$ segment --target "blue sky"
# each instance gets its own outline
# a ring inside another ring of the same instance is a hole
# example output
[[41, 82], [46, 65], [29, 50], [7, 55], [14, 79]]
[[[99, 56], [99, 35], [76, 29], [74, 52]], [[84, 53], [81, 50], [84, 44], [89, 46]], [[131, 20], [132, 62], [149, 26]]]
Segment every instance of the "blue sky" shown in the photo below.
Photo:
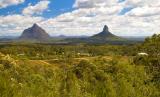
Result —
[[[42, 15], [41, 16], [45, 18], [52, 18], [64, 13], [73, 11], [74, 10], [76, 9], [72, 7], [75, 2], [75, 0], [65, 0], [67, 1], [61, 0], [51, 0], [50, 4], [48, 6], [49, 11], [44, 11]], [[17, 5], [8, 6], [8, 7], [0, 9], [0, 15], [6, 15], [17, 14], [21, 14], [23, 9], [29, 5], [29, 4], [34, 5], [35, 5], [41, 0], [25, 0], [25, 2], [21, 4]], [[122, 15], [126, 13], [127, 12], [133, 8], [128, 7], [130, 8], [125, 8], [118, 14]], [[119, 2], [123, 2], [126, 0], [119, 0]]]
[[[49, 8], [47, 8], [51, 11], [45, 11], [42, 16], [46, 18], [49, 18], [54, 17], [61, 14], [61, 13], [65, 13], [66, 12], [71, 11], [73, 10], [72, 5], [74, 4], [75, 0], [65, 0], [67, 1], [63, 0], [49, 0], [52, 2], [49, 4]], [[21, 14], [22, 10], [30, 4], [34, 5], [38, 3], [40, 0], [25, 0], [25, 2], [21, 4], [9, 6], [5, 8], [0, 9], [0, 15], [6, 15], [17, 14]]]
[[[68, 1], [60, 0], [52, 0], [50, 4], [49, 5], [49, 10], [51, 11], [47, 12], [49, 11], [45, 11], [42, 15], [43, 17], [48, 18], [54, 17], [59, 15], [63, 13], [69, 12], [74, 10], [74, 8], [72, 7], [75, 1], [76, 0], [66, 0]], [[38, 3], [40, 1], [38, 0], [27, 0], [23, 3], [18, 5], [14, 5], [4, 8], [0, 9], [0, 15], [6, 15], [17, 14], [21, 14], [22, 10], [30, 4], [34, 5]], [[124, 14], [130, 10], [132, 8], [124, 8], [120, 14]], [[124, 0], [119, 0], [119, 2], [122, 2], [126, 0]]]
[[20, 35], [23, 31], [25, 29], [32, 26], [35, 23], [39, 24], [43, 28], [52, 36], [63, 35], [73, 36], [86, 35], [90, 36], [96, 34], [101, 31], [104, 25], [108, 25], [112, 33], [121, 36], [147, 36], [151, 35], [160, 31], [160, 1], [158, 0], [0, 0], [0, 36], [16, 36]]

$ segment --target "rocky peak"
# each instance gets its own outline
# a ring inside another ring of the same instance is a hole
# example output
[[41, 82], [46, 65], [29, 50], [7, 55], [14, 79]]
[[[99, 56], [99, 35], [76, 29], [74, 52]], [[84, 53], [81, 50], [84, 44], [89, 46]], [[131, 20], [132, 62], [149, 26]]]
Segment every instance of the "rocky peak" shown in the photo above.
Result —
[[28, 39], [41, 40], [46, 40], [50, 38], [51, 37], [47, 34], [49, 33], [45, 33], [47, 32], [38, 25], [37, 24], [33, 24], [33, 26], [27, 29], [25, 29], [20, 37], [20, 39], [26, 39], [24, 40]]
[[102, 32], [99, 33], [91, 37], [94, 38], [104, 39], [112, 37], [116, 37], [116, 36], [112, 34], [109, 30], [108, 26], [106, 25], [105, 25]]
[[34, 24], [33, 24], [32, 28], [39, 27], [36, 23]]
[[108, 26], [106, 24], [103, 29], [103, 32], [108, 32]]
[[109, 30], [108, 26], [106, 25], [105, 25], [102, 32], [98, 34], [102, 34], [100, 35], [104, 36], [102, 35], [107, 36], [112, 36], [113, 35]]

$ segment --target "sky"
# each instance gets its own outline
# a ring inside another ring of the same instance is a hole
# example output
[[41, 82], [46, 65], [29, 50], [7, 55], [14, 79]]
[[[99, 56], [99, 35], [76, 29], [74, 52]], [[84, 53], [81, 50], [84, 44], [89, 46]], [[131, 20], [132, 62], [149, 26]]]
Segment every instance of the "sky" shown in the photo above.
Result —
[[160, 32], [160, 0], [0, 0], [0, 36], [20, 36], [24, 29], [32, 26], [35, 22], [36, 23], [48, 32], [52, 36], [64, 35], [69, 36], [78, 36], [82, 35], [89, 36], [99, 33], [103, 28], [104, 25], [107, 25], [112, 33], [119, 36], [148, 36], [152, 35], [156, 33], [159, 34]]

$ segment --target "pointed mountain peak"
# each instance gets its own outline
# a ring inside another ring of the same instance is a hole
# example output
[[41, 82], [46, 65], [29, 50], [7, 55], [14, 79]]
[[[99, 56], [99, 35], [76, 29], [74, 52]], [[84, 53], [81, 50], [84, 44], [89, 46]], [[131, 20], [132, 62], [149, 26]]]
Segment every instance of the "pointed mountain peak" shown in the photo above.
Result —
[[36, 24], [37, 23], [33, 24], [32, 28], [33, 27], [40, 27]]
[[116, 36], [110, 32], [108, 27], [109, 26], [105, 25], [102, 32], [99, 33], [91, 37], [95, 38], [104, 39], [116, 37], [118, 36]]
[[20, 39], [31, 39], [42, 40], [46, 40], [50, 38], [49, 34], [47, 33], [46, 32], [46, 31], [36, 24], [33, 24], [33, 26], [31, 28], [25, 29], [20, 37]]
[[107, 25], [105, 25], [103, 29], [103, 32], [108, 32], [108, 28], [109, 29]]

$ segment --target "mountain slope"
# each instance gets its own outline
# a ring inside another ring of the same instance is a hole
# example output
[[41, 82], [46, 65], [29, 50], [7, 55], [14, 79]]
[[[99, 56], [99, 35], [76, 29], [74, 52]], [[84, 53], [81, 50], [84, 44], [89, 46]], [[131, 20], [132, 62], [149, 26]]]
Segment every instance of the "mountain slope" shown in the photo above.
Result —
[[84, 43], [99, 44], [106, 44], [104, 43], [113, 44], [132, 44], [136, 42], [132, 41], [131, 41], [125, 38], [120, 37], [115, 35], [110, 32], [108, 27], [109, 26], [105, 25], [102, 32], [101, 32], [90, 37], [80, 38], [69, 38], [64, 40], [70, 43]]
[[48, 40], [50, 38], [49, 34], [47, 34], [45, 30], [44, 30], [36, 24], [34, 24], [31, 28], [25, 29], [22, 34], [19, 38], [22, 40]]
[[109, 41], [120, 40], [124, 40], [124, 39], [115, 35], [110, 32], [108, 27], [109, 26], [105, 25], [102, 32], [99, 33], [89, 38], [92, 38], [90, 39], [101, 40], [105, 40]]

